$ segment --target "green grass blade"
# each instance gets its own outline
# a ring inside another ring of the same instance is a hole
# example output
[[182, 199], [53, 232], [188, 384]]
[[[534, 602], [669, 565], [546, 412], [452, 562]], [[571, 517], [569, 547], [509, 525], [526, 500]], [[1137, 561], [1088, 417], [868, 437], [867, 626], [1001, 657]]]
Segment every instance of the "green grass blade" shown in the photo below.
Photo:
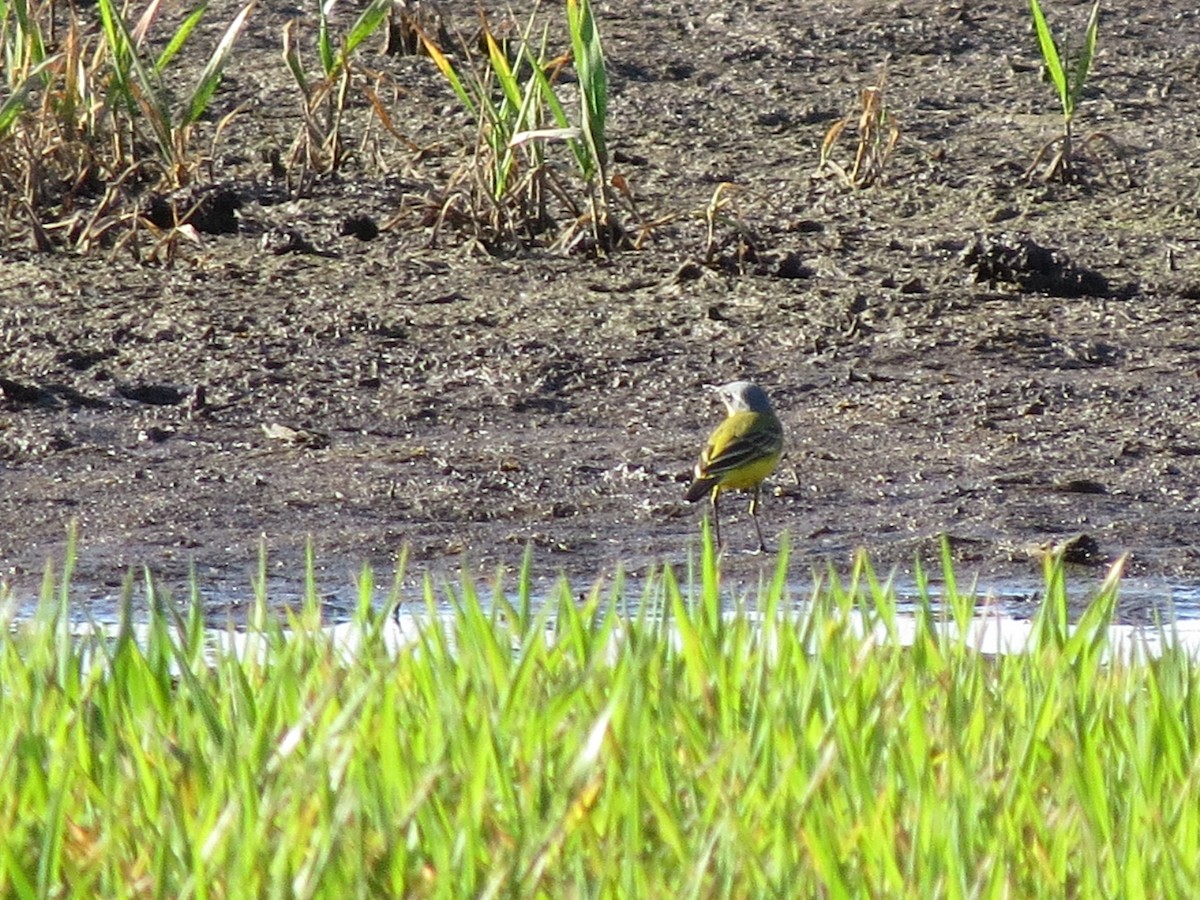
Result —
[[202, 72], [192, 93], [180, 121], [181, 125], [191, 124], [198, 120], [207, 107], [222, 77], [224, 66], [257, 0], [251, 0], [239, 12], [230, 23]]
[[[531, 66], [533, 77], [537, 83], [541, 96], [558, 128], [565, 129], [573, 127], [541, 64], [537, 63], [532, 51], [527, 49], [527, 59]], [[567, 142], [580, 171], [586, 179], [588, 173], [595, 170], [595, 163], [587, 142], [570, 137]]]
[[1051, 648], [1056, 651], [1061, 651], [1067, 643], [1069, 635], [1068, 596], [1065, 583], [1065, 569], [1061, 551], [1047, 554], [1043, 562], [1043, 568], [1045, 588], [1041, 603], [1033, 619], [1033, 632], [1034, 648]]
[[339, 66], [344, 68], [353, 52], [368, 38], [377, 31], [387, 15], [393, 4], [393, 0], [373, 0], [360, 15], [345, 38], [339, 61]]
[[27, 102], [31, 89], [35, 87], [35, 83], [45, 71], [56, 64], [62, 58], [60, 53], [44, 59], [30, 70], [27, 76], [15, 89], [9, 97], [0, 106], [0, 137], [4, 136], [12, 127], [26, 107]]
[[336, 71], [336, 58], [330, 33], [329, 19], [335, 0], [320, 0], [318, 11], [318, 35], [317, 40], [318, 54], [325, 77], [332, 77]]
[[514, 109], [519, 109], [522, 104], [522, 91], [507, 58], [497, 42], [490, 32], [485, 34], [485, 38], [490, 69], [494, 74], [506, 101]]
[[161, 74], [185, 43], [204, 15], [207, 10], [207, 4], [201, 4], [194, 12], [190, 14], [172, 36], [167, 45], [157, 58], [154, 65], [155, 71]]
[[119, 10], [114, 6], [113, 0], [97, 0], [97, 5], [101, 18], [101, 23], [113, 78], [112, 84], [117, 101], [124, 105], [131, 115], [136, 114], [136, 103], [133, 95], [130, 74], [131, 58], [134, 54], [134, 50]]
[[1029, 0], [1041, 53], [1049, 74], [1062, 103], [1064, 115], [1069, 119], [1073, 112], [1072, 98], [1058, 49], [1040, 6], [1038, 0]]
[[419, 37], [427, 53], [450, 85], [452, 89], [472, 116], [478, 116], [478, 108], [475, 101], [465, 87], [461, 78], [453, 65], [437, 44], [422, 31], [418, 30]]
[[60, 875], [61, 853], [66, 821], [65, 802], [68, 785], [68, 781], [64, 773], [60, 772], [58, 777], [62, 779], [55, 790], [50, 804], [45, 811], [46, 824], [39, 858], [38, 877], [38, 897], [48, 897], [55, 893], [51, 888], [58, 883]]
[[604, 56], [590, 0], [567, 0], [567, 14], [575, 65], [581, 91], [582, 129], [601, 173], [607, 165], [606, 138], [605, 134], [608, 92]]
[[1092, 7], [1085, 31], [1084, 44], [1079, 57], [1076, 62], [1074, 79], [1070, 87], [1072, 111], [1077, 106], [1092, 65], [1095, 56], [1100, 10], [1100, 0], [1096, 0]]

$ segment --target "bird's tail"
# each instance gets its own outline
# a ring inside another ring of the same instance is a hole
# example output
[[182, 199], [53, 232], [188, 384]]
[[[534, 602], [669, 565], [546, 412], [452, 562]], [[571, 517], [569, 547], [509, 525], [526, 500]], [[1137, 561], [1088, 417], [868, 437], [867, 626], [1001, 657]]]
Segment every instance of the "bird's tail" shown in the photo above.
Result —
[[696, 478], [690, 485], [685, 494], [685, 499], [689, 502], [695, 502], [710, 494], [712, 490], [719, 480], [715, 475], [710, 477]]

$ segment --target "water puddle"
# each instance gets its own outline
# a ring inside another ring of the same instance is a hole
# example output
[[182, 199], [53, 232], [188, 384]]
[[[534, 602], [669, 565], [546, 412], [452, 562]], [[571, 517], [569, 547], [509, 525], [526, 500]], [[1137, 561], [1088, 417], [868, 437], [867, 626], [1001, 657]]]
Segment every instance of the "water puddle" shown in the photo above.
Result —
[[[1108, 629], [1108, 655], [1127, 660], [1154, 658], [1169, 646], [1178, 646], [1200, 659], [1200, 584], [1128, 579], [1121, 582], [1114, 622]], [[961, 633], [939, 601], [943, 586], [932, 582], [928, 589], [935, 631], [985, 654], [1025, 653], [1034, 637], [1034, 617], [1041, 606], [1041, 581], [1004, 580], [969, 588], [976, 601], [974, 614]], [[261, 655], [267, 652], [269, 637], [245, 627], [254, 605], [250, 589], [233, 596], [219, 593], [200, 593], [209, 625], [206, 640], [211, 654]], [[923, 605], [916, 582], [892, 579], [895, 613], [890, 625], [883, 624], [872, 610], [853, 608], [846, 612], [849, 627], [878, 643], [911, 644], [920, 631]], [[454, 615], [442, 588], [438, 588], [439, 602], [430, 613], [420, 592], [406, 594], [395, 615], [382, 626], [382, 642], [396, 654], [417, 645], [430, 627], [440, 628], [452, 644]], [[119, 633], [120, 605], [118, 598], [103, 592], [75, 591], [73, 585], [68, 627], [74, 635], [113, 638]], [[358, 589], [352, 586], [343, 594], [322, 595], [323, 628], [341, 650], [353, 656], [364, 637], [360, 626], [351, 620]], [[785, 613], [792, 626], [801, 627], [812, 591], [812, 584], [791, 586], [792, 605]], [[645, 585], [626, 578], [618, 610], [627, 621], [636, 616]], [[9, 600], [4, 612], [16, 628], [37, 615], [37, 602]], [[725, 615], [760, 617], [753, 609], [734, 609], [757, 593], [729, 587]], [[135, 587], [133, 599], [134, 637], [143, 642], [148, 632], [145, 599]], [[1085, 587], [1068, 584], [1073, 622], [1082, 611], [1091, 595]], [[268, 586], [272, 609], [303, 607], [301, 593], [278, 594]], [[534, 605], [560, 602], [559, 589], [548, 584], [533, 600]], [[483, 583], [477, 590], [486, 610], [494, 590]], [[375, 586], [377, 603], [385, 603], [390, 584]], [[548, 637], [553, 638], [554, 622], [550, 620]], [[621, 628], [613, 640], [621, 641]]]
[[[1036, 643], [1034, 621], [1007, 617], [996, 606], [979, 610], [961, 630], [948, 618], [939, 618], [931, 624], [934, 633], [973, 651], [991, 655], [1023, 654]], [[1168, 648], [1179, 648], [1200, 662], [1200, 619], [1187, 619], [1160, 626], [1117, 624], [1108, 627], [1104, 652], [1105, 659], [1138, 662], [1158, 657]], [[408, 652], [429, 638], [430, 630], [441, 630], [449, 648], [455, 645], [454, 617], [449, 612], [431, 617], [427, 612], [400, 612], [379, 625], [379, 638], [390, 653]], [[886, 624], [873, 613], [853, 608], [842, 614], [850, 631], [875, 644], [910, 646], [924, 628], [919, 615], [899, 612]], [[231, 654], [241, 659], [265, 659], [275, 639], [262, 631], [213, 628], [206, 631], [206, 644], [210, 658]], [[368, 636], [359, 623], [347, 620], [322, 627], [336, 649], [352, 660]], [[71, 622], [70, 633], [82, 641], [96, 636], [104, 640], [115, 640], [121, 631], [117, 624], [92, 622]], [[608, 658], [615, 661], [627, 629], [619, 624], [612, 635]], [[782, 627], [804, 628], [805, 612], [803, 607], [789, 612]], [[146, 647], [151, 626], [140, 622], [131, 628], [135, 640]], [[762, 623], [755, 612], [727, 613], [727, 620], [741, 614]], [[552, 622], [545, 635], [550, 644], [556, 639]], [[282, 636], [288, 641], [292, 634], [284, 630]]]

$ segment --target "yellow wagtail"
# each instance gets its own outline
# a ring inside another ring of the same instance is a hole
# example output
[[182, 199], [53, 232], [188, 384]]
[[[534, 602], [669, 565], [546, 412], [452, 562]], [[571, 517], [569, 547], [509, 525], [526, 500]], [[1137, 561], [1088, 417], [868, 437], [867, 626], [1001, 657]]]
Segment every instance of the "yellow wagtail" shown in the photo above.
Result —
[[760, 552], [767, 551], [758, 517], [761, 483], [775, 470], [784, 445], [782, 427], [763, 388], [747, 381], [735, 381], [716, 389], [727, 410], [727, 417], [712, 433], [695, 467], [694, 478], [685, 495], [688, 502], [694, 502], [711, 493], [714, 526], [717, 544], [721, 545], [718, 502], [721, 492], [732, 489], [754, 492], [749, 507], [758, 535]]

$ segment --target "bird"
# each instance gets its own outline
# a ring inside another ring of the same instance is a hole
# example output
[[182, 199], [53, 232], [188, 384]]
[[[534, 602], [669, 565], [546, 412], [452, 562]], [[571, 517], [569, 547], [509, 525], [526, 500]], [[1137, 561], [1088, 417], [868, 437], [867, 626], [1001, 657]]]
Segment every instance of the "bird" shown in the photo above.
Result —
[[765, 391], [754, 383], [745, 380], [731, 382], [715, 389], [726, 408], [727, 416], [713, 431], [694, 469], [694, 477], [685, 494], [685, 499], [693, 503], [706, 496], [711, 496], [714, 526], [718, 548], [721, 544], [719, 517], [719, 497], [726, 490], [753, 491], [749, 511], [754, 522], [759, 542], [759, 552], [767, 552], [758, 515], [762, 481], [775, 470], [783, 450], [783, 428]]

